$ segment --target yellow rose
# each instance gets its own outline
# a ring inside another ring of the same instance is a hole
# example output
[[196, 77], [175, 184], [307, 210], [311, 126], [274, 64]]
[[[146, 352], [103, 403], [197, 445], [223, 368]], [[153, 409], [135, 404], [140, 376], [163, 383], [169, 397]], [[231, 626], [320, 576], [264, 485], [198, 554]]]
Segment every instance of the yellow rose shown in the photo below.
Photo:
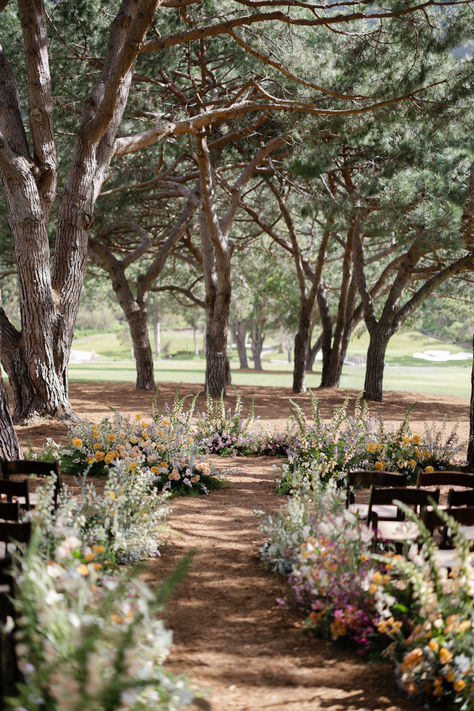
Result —
[[381, 471], [385, 470], [385, 466], [386, 466], [385, 462], [379, 460], [374, 465], [376, 470]]
[[83, 443], [81, 439], [77, 437], [72, 440], [72, 442], [74, 447], [77, 448], [81, 447]]
[[434, 472], [434, 467], [430, 465], [425, 467], [425, 472], [429, 473]]
[[419, 444], [420, 442], [420, 436], [418, 434], [414, 434], [412, 438], [412, 442], [415, 444]]
[[454, 682], [454, 687], [455, 691], [459, 692], [463, 690], [466, 686], [466, 684], [463, 680], [459, 679]]
[[115, 438], [115, 434], [111, 433], [109, 433], [108, 436], [108, 441], [110, 442], [114, 441], [116, 437]]
[[367, 447], [367, 450], [372, 453], [376, 452], [377, 451], [377, 447], [375, 443], [371, 442], [370, 442]]
[[76, 569], [79, 574], [83, 576], [88, 576], [90, 571], [89, 570], [88, 566], [84, 564], [78, 565]]
[[95, 456], [94, 454], [96, 460], [99, 461], [103, 460], [105, 456], [105, 452], [99, 450], [95, 452]]

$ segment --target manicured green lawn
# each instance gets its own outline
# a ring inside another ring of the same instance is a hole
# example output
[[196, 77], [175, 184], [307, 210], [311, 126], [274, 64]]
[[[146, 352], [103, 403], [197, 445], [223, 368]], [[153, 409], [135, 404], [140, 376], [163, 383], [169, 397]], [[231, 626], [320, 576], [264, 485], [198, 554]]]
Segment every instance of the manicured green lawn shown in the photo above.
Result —
[[[459, 361], [431, 362], [413, 358], [412, 353], [428, 350], [448, 350], [452, 353], [463, 351], [460, 347], [440, 342], [415, 332], [401, 332], [392, 339], [387, 353], [384, 380], [384, 389], [434, 393], [470, 397], [470, 372], [472, 360]], [[105, 334], [76, 340], [72, 348], [96, 352], [98, 359], [89, 363], [71, 364], [69, 369], [70, 379], [78, 381], [124, 381], [133, 382], [135, 378], [135, 367], [129, 349], [121, 345], [115, 334]], [[285, 355], [275, 350], [265, 352], [263, 360], [264, 373], [240, 372], [234, 353], [231, 361], [233, 385], [292, 387], [292, 366], [286, 362]], [[181, 354], [177, 357], [155, 359], [155, 375], [157, 382], [173, 382], [194, 383], [203, 388], [205, 365], [204, 358], [196, 358], [190, 354], [184, 358]], [[341, 386], [363, 390], [365, 368], [363, 364], [354, 366], [344, 365]], [[177, 331], [163, 334], [162, 342], [169, 342], [177, 350], [192, 349], [192, 333]], [[365, 355], [368, 343], [367, 334], [352, 340], [349, 350], [349, 356], [361, 357]], [[308, 375], [308, 387], [317, 388], [321, 379], [318, 373], [321, 363], [317, 361], [315, 365], [316, 372]]]

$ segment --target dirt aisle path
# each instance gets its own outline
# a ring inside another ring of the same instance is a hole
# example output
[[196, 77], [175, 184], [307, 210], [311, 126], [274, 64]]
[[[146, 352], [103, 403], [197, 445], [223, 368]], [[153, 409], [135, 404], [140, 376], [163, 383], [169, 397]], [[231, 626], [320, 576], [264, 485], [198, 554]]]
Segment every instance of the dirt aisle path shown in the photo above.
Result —
[[[286, 594], [283, 580], [266, 572], [259, 560], [258, 547], [265, 538], [259, 527], [259, 519], [253, 512], [258, 508], [269, 513], [277, 511], [283, 500], [274, 493], [274, 458], [246, 458], [231, 461], [236, 470], [227, 477], [232, 487], [197, 498], [175, 500], [170, 520], [175, 532], [161, 559], [151, 564], [146, 577], [151, 582], [173, 567], [186, 550], [193, 548], [197, 551], [190, 570], [165, 614], [165, 622], [174, 632], [175, 647], [168, 664], [174, 671], [187, 674], [198, 688], [208, 690], [212, 711], [303, 711], [323, 709], [330, 711], [412, 711], [415, 707], [396, 691], [390, 665], [368, 665], [353, 655], [306, 634], [299, 617], [281, 608], [274, 600]], [[230, 467], [229, 460], [216, 460], [219, 468]]]

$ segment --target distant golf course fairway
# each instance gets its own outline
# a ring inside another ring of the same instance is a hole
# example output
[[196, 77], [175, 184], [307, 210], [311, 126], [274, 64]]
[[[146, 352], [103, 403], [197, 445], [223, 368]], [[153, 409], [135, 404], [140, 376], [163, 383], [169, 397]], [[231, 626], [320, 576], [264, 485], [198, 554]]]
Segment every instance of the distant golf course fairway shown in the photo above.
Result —
[[[412, 353], [430, 350], [446, 350], [452, 354], [464, 351], [462, 347], [441, 342], [414, 331], [400, 333], [392, 338], [387, 352], [384, 385], [385, 390], [393, 390], [453, 395], [470, 398], [472, 359], [456, 361], [434, 362], [413, 358]], [[71, 381], [121, 381], [134, 382], [136, 377], [134, 361], [129, 357], [130, 350], [121, 344], [114, 334], [102, 334], [74, 340], [73, 349], [96, 352], [96, 360], [84, 363], [70, 363], [69, 376]], [[192, 350], [192, 331], [181, 330], [163, 333], [162, 342], [167, 343], [171, 357], [155, 358], [155, 378], [157, 382], [172, 382], [195, 383], [199, 388], [203, 388], [205, 364], [204, 358], [183, 354], [183, 350]], [[232, 380], [234, 385], [292, 387], [292, 367], [285, 359], [285, 354], [278, 353], [276, 348], [264, 351], [263, 360], [264, 372], [238, 371], [238, 361], [233, 353], [231, 358]], [[365, 365], [344, 365], [341, 387], [363, 390]], [[348, 358], [365, 356], [368, 344], [368, 337], [365, 333], [352, 341], [348, 353]], [[317, 388], [319, 384], [321, 361], [315, 361], [314, 372], [307, 375], [308, 388]], [[269, 340], [268, 346], [276, 345]]]

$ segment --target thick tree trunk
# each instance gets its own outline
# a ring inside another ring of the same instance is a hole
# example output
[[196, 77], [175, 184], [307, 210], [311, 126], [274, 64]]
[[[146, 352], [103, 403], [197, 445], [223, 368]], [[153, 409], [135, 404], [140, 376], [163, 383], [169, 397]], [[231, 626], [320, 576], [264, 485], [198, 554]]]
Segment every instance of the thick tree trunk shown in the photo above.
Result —
[[246, 349], [246, 343], [247, 323], [246, 319], [235, 319], [231, 321], [231, 327], [232, 335], [236, 345], [239, 359], [239, 367], [242, 369], [248, 369], [249, 367]]
[[379, 323], [376, 328], [371, 329], [369, 345], [367, 355], [366, 371], [363, 395], [364, 399], [382, 402], [383, 396], [383, 379], [385, 363], [385, 356], [388, 343], [392, 334], [390, 330]]
[[252, 357], [254, 365], [254, 370], [259, 371], [263, 370], [261, 359], [264, 339], [264, 330], [265, 319], [254, 316], [252, 323], [251, 342]]
[[154, 375], [153, 356], [147, 326], [147, 313], [145, 308], [135, 310], [131, 313], [126, 314], [128, 321], [131, 336], [133, 345], [133, 349], [136, 365], [136, 390], [152, 390], [155, 386]]
[[471, 388], [470, 411], [470, 432], [468, 448], [467, 455], [467, 462], [468, 468], [472, 471], [474, 471], [474, 334], [473, 337], [473, 362], [471, 374]]
[[306, 391], [306, 359], [311, 329], [311, 325], [310, 314], [304, 303], [300, 310], [300, 314], [298, 327], [298, 331], [295, 336], [294, 343], [294, 359], [293, 380], [292, 393], [300, 393]]
[[207, 324], [206, 329], [206, 372], [205, 377], [206, 389], [212, 397], [220, 397], [222, 393], [226, 395], [226, 386], [229, 382], [230, 374], [229, 362], [227, 356], [227, 327], [225, 309], [225, 304], [218, 307], [215, 303], [213, 308], [206, 309]]
[[1, 377], [0, 371], [0, 458], [9, 459], [19, 459], [21, 456], [21, 451], [11, 417], [9, 408], [8, 397], [5, 386]]

